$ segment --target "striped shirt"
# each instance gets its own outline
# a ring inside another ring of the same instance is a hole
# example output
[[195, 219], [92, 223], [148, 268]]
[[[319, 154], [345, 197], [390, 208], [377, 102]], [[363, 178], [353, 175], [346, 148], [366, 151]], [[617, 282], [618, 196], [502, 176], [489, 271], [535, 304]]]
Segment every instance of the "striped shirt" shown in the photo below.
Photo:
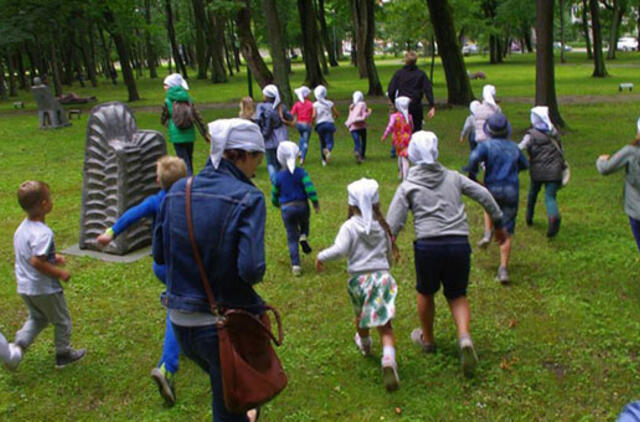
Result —
[[274, 206], [279, 207], [280, 205], [295, 201], [304, 201], [311, 200], [315, 208], [318, 204], [318, 197], [317, 192], [307, 172], [302, 168], [296, 167], [292, 175], [287, 169], [280, 170], [275, 177], [275, 183], [272, 184], [271, 195], [271, 200]]

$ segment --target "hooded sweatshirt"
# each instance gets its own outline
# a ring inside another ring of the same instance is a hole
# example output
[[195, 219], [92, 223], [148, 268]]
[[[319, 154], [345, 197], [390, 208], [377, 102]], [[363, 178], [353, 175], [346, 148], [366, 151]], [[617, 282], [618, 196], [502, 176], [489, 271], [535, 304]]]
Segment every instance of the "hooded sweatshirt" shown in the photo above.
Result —
[[318, 260], [323, 261], [334, 260], [347, 255], [347, 270], [351, 275], [370, 272], [389, 270], [391, 258], [391, 240], [380, 224], [376, 220], [372, 221], [369, 233], [366, 232], [366, 222], [361, 216], [355, 215], [343, 223], [335, 240], [334, 245], [318, 253]]
[[640, 221], [640, 147], [627, 145], [614, 154], [609, 160], [598, 159], [596, 163], [597, 169], [600, 174], [607, 175], [619, 170], [625, 169], [624, 198], [624, 207], [625, 213], [630, 217]]
[[495, 200], [486, 188], [464, 176], [443, 166], [439, 162], [429, 164], [423, 164], [411, 167], [407, 178], [398, 188], [390, 205], [386, 220], [389, 224], [393, 235], [397, 235], [404, 227], [409, 209], [414, 214], [414, 221], [415, 239], [421, 239], [444, 236], [467, 236], [469, 232], [467, 218], [461, 194], [466, 195], [482, 205], [484, 209], [488, 212], [497, 228], [501, 227], [502, 213]]

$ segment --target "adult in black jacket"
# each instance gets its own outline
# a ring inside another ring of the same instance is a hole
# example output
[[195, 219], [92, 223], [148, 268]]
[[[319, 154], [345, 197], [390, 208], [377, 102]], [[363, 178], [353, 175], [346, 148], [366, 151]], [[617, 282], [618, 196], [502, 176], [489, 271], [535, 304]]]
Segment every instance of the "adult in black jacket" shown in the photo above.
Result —
[[412, 99], [409, 108], [409, 112], [413, 119], [413, 133], [422, 130], [423, 112], [422, 97], [425, 96], [429, 106], [428, 119], [434, 118], [435, 112], [435, 106], [433, 94], [432, 85], [425, 73], [416, 66], [418, 57], [416, 52], [412, 51], [407, 51], [404, 58], [405, 65], [394, 74], [388, 86], [387, 94], [392, 103], [400, 96], [406, 96]]

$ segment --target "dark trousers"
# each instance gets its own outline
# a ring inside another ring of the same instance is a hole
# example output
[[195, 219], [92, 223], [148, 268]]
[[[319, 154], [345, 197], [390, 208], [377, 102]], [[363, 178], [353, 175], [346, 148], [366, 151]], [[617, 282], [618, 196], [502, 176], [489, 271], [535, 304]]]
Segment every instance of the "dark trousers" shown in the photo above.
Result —
[[173, 143], [175, 150], [176, 154], [179, 158], [183, 159], [187, 167], [187, 171], [189, 176], [193, 175], [193, 167], [192, 163], [193, 151], [193, 142], [187, 142], [183, 143]]
[[640, 220], [637, 220], [633, 218], [629, 217], [630, 223], [634, 237], [636, 241], [638, 249], [640, 250]]
[[354, 152], [359, 154], [362, 159], [366, 158], [365, 157], [366, 149], [367, 136], [367, 132], [366, 128], [355, 130], [350, 132], [354, 141]]
[[287, 236], [287, 242], [291, 261], [291, 265], [300, 265], [300, 260], [298, 244], [301, 235], [309, 236], [309, 225], [310, 211], [308, 205], [294, 205], [292, 206], [282, 206], [281, 208], [282, 218], [284, 223]]
[[184, 354], [198, 365], [209, 375], [211, 386], [212, 396], [213, 422], [248, 422], [247, 414], [232, 414], [225, 408], [220, 365], [218, 335], [216, 326], [212, 325], [197, 327], [185, 327], [172, 324], [173, 329], [177, 339]]
[[336, 130], [335, 124], [331, 122], [324, 122], [317, 125], [315, 129], [318, 134], [320, 139], [321, 155], [323, 162], [326, 158], [323, 151], [326, 147], [331, 153], [334, 145], [334, 134]]
[[420, 102], [415, 103], [411, 102], [409, 106], [409, 113], [412, 117], [413, 123], [413, 133], [422, 130], [423, 118], [423, 104]]

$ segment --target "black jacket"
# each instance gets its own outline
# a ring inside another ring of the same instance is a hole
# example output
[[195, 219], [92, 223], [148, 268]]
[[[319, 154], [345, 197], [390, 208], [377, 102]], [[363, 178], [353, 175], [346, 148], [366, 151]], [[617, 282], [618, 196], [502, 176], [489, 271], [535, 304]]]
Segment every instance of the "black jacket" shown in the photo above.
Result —
[[[557, 182], [562, 180], [562, 175], [564, 167], [564, 159], [563, 155], [554, 144], [549, 135], [535, 129], [531, 129], [527, 132], [531, 138], [527, 148], [530, 159], [530, 173], [532, 181], [541, 182]], [[562, 148], [559, 139], [554, 138], [558, 145]]]
[[412, 103], [421, 103], [423, 93], [428, 101], [429, 108], [434, 106], [434, 101], [432, 85], [426, 74], [415, 65], [406, 65], [396, 72], [389, 83], [387, 93], [393, 103], [398, 96], [406, 96], [412, 99]]

